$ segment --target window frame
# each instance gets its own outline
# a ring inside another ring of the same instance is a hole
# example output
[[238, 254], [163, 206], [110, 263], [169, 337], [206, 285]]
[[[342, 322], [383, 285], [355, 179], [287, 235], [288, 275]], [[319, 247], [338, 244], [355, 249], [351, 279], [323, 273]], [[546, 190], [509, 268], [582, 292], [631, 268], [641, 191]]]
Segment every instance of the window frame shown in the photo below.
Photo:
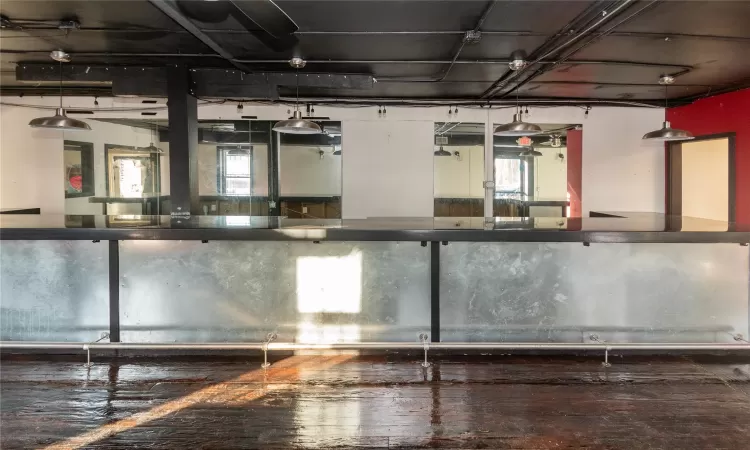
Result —
[[[82, 191], [79, 193], [71, 193], [65, 190], [65, 198], [73, 198], [90, 197], [95, 195], [95, 173], [93, 151], [94, 143], [79, 141], [63, 140], [64, 147], [63, 151], [76, 151], [80, 153], [82, 182]], [[68, 174], [64, 172], [65, 180], [67, 179]]]
[[[520, 152], [495, 151], [493, 157], [492, 171], [494, 188], [493, 193], [493, 199], [498, 199], [516, 195], [522, 197], [533, 197], [534, 187], [534, 158], [530, 157], [524, 157], [520, 156]], [[498, 190], [496, 167], [496, 160], [501, 159], [519, 160], [521, 163], [519, 166], [522, 188], [521, 192], [509, 191], [502, 191]]]
[[[254, 163], [253, 146], [245, 144], [238, 144], [234, 145], [216, 145], [217, 159], [217, 194], [225, 196], [241, 197], [248, 196], [252, 197], [254, 194], [253, 184], [254, 176]], [[230, 151], [244, 151], [248, 154], [249, 160], [248, 176], [228, 175], [226, 171], [226, 157]], [[250, 192], [247, 194], [231, 194], [226, 192], [227, 188], [227, 178], [239, 179], [243, 179], [247, 178], [249, 180]]]

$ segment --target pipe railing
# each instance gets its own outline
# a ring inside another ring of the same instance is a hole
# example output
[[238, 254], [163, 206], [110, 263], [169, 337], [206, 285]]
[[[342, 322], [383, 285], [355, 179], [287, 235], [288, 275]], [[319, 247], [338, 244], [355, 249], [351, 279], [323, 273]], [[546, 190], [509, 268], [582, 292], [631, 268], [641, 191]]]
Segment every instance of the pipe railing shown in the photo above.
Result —
[[[428, 343], [430, 349], [455, 350], [601, 350], [607, 347], [611, 350], [706, 350], [711, 351], [734, 350], [750, 350], [750, 343], [613, 343], [609, 342], [595, 343], [534, 343], [526, 342], [520, 343], [498, 342], [440, 342], [438, 343]], [[93, 350], [263, 350], [265, 344], [260, 342], [246, 343], [239, 342], [199, 343], [121, 343], [50, 342], [30, 341], [0, 341], [0, 349], [82, 349], [86, 347]], [[265, 345], [269, 351], [320, 350], [423, 350], [424, 344], [420, 342], [398, 342], [300, 343], [271, 342]]]
[[429, 342], [429, 336], [425, 333], [419, 334], [420, 342], [375, 342], [323, 343], [294, 343], [272, 342], [277, 336], [271, 332], [263, 343], [126, 343], [117, 342], [109, 343], [92, 342], [88, 343], [76, 342], [0, 341], [0, 350], [9, 349], [38, 349], [51, 350], [56, 349], [81, 350], [86, 352], [86, 368], [92, 367], [90, 350], [261, 350], [265, 359], [261, 367], [265, 370], [271, 365], [268, 361], [268, 351], [323, 350], [424, 350], [424, 362], [420, 364], [425, 368], [430, 366], [428, 355], [429, 349], [445, 350], [604, 350], [603, 367], [610, 367], [609, 352], [617, 350], [642, 350], [657, 351], [666, 350], [689, 351], [723, 351], [750, 350], [750, 342], [735, 338], [735, 340], [745, 342], [736, 344], [706, 343], [612, 343], [600, 340], [596, 335], [589, 336], [593, 343], [523, 343], [491, 342]]

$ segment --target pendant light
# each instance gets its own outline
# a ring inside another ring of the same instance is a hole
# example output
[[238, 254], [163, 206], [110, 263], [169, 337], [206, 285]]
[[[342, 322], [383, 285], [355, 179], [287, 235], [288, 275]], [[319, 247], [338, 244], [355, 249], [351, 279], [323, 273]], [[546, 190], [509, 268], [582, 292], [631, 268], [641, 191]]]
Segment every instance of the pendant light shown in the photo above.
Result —
[[452, 154], [444, 149], [442, 145], [439, 148], [439, 149], [434, 152], [434, 156], [452, 156]]
[[[645, 134], [642, 139], [650, 141], [661, 141], [665, 142], [670, 141], [687, 140], [694, 139], [694, 137], [690, 132], [683, 130], [671, 128], [670, 122], [665, 120], [663, 123], [662, 128]], [[668, 106], [667, 90], [669, 85], [674, 83], [674, 77], [667, 75], [665, 75], [659, 78], [659, 84], [664, 85], [665, 95], [665, 113]]]
[[295, 134], [318, 134], [322, 133], [321, 127], [314, 122], [302, 118], [302, 114], [299, 108], [299, 84], [298, 73], [299, 69], [304, 67], [306, 63], [302, 58], [294, 57], [289, 61], [289, 65], [296, 69], [296, 94], [297, 100], [295, 104], [295, 108], [293, 114], [289, 119], [278, 122], [274, 125], [273, 130], [280, 133]]
[[70, 55], [62, 50], [55, 50], [49, 54], [54, 60], [60, 62], [60, 107], [56, 109], [55, 116], [36, 118], [29, 122], [29, 126], [33, 128], [44, 128], [74, 131], [80, 131], [91, 130], [90, 126], [85, 122], [72, 118], [68, 117], [65, 110], [62, 105], [62, 88], [63, 84], [62, 63], [70, 61]]
[[536, 124], [523, 122], [522, 117], [522, 113], [519, 109], [518, 102], [518, 89], [516, 89], [516, 112], [513, 117], [513, 121], [510, 123], [503, 124], [496, 127], [493, 134], [496, 136], [526, 136], [538, 134], [543, 131], [540, 126]]
[[536, 150], [532, 147], [528, 147], [518, 155], [521, 157], [535, 157], [544, 156], [541, 152]]
[[[139, 147], [135, 150], [142, 152], [147, 153], [153, 153], [160, 154], [165, 152], [161, 149], [162, 148], [156, 147], [153, 143], [153, 134], [152, 137], [152, 141], [151, 141], [149, 146], [145, 147]], [[154, 124], [154, 132], [156, 135], [157, 141], [158, 139], [158, 124]]]

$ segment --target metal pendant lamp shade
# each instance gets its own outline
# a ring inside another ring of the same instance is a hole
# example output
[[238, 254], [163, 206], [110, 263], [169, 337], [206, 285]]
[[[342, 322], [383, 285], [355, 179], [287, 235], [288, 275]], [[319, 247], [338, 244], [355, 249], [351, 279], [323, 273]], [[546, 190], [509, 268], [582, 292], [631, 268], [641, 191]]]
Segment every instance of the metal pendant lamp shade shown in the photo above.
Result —
[[[683, 130], [671, 128], [670, 122], [665, 120], [661, 129], [646, 133], [642, 138], [643, 140], [661, 142], [685, 140], [695, 139], [694, 137], [690, 132]], [[668, 106], [668, 86], [674, 83], [675, 79], [674, 76], [668, 75], [662, 75], [659, 79], [659, 84], [664, 85], [665, 113]]]
[[494, 135], [499, 136], [526, 136], [538, 134], [543, 131], [540, 126], [536, 124], [523, 122], [519, 114], [514, 114], [513, 118], [513, 122], [500, 125], [495, 128]]
[[652, 141], [673, 141], [694, 139], [694, 136], [690, 132], [683, 130], [671, 128], [669, 121], [664, 121], [662, 128], [645, 134], [642, 139]]
[[439, 149], [434, 152], [434, 156], [452, 156], [452, 154], [444, 149], [443, 146], [440, 146]]
[[65, 110], [62, 105], [63, 88], [63, 78], [62, 63], [70, 61], [70, 55], [62, 50], [55, 50], [50, 53], [51, 58], [59, 62], [60, 74], [59, 86], [60, 90], [60, 106], [57, 108], [54, 116], [37, 118], [33, 119], [29, 122], [29, 126], [33, 128], [41, 128], [74, 131], [82, 131], [91, 130], [91, 128], [86, 122], [68, 117]]
[[29, 126], [33, 128], [45, 128], [72, 131], [80, 131], [91, 130], [90, 126], [85, 122], [67, 116], [65, 110], [62, 108], [57, 108], [54, 116], [48, 117], [35, 118], [29, 122]]
[[536, 157], [543, 156], [543, 154], [532, 147], [531, 147], [519, 153], [519, 156], [524, 157]]
[[280, 133], [295, 134], [319, 134], [323, 132], [320, 126], [314, 122], [302, 118], [302, 113], [298, 110], [294, 110], [292, 118], [278, 122], [274, 125], [273, 130]]

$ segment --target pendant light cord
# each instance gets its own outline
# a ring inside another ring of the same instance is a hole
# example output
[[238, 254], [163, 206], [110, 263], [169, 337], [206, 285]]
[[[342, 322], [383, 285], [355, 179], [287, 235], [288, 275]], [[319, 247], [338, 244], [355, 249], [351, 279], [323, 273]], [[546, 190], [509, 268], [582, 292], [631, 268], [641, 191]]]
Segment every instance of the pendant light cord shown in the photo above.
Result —
[[60, 61], [60, 109], [62, 109], [62, 61]]
[[296, 97], [295, 110], [299, 112], [299, 69], [297, 68], [295, 72], [296, 82]]

